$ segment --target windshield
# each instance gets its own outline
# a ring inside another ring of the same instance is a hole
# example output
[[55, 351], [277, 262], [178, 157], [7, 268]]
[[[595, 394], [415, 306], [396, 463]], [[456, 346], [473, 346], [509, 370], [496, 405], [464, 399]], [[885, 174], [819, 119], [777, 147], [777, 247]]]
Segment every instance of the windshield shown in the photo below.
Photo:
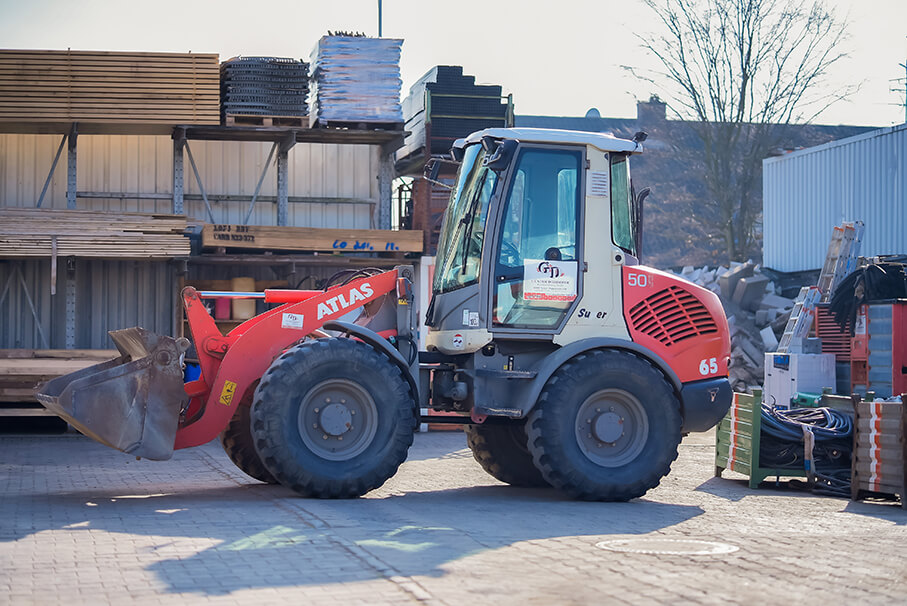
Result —
[[438, 247], [434, 287], [434, 292], [445, 292], [478, 282], [483, 239], [489, 201], [492, 197], [497, 180], [497, 174], [483, 165], [485, 152], [480, 144], [473, 144], [466, 148], [458, 174], [456, 186], [452, 193], [443, 223]]

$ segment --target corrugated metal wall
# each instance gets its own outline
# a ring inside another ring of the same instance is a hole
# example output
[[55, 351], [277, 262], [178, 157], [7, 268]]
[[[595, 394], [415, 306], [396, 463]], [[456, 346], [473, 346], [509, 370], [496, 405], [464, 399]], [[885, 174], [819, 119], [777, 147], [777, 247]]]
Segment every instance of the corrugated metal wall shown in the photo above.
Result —
[[[352, 199], [362, 201], [357, 204], [335, 204], [290, 202], [289, 225], [313, 227], [372, 228], [379, 197], [377, 176], [380, 164], [380, 147], [365, 145], [297, 144], [288, 153], [290, 197]], [[77, 175], [79, 192], [118, 192], [170, 195], [172, 191], [172, 140], [167, 136], [79, 135]], [[61, 136], [0, 134], [0, 206], [35, 207], [61, 139]], [[270, 150], [270, 143], [190, 141], [191, 150], [208, 195], [252, 195]], [[127, 212], [171, 212], [170, 199], [92, 199], [78, 198], [78, 208]], [[43, 204], [43, 208], [66, 208], [66, 152], [64, 148]], [[243, 223], [249, 202], [212, 202], [215, 220], [224, 223]], [[276, 203], [258, 201], [250, 221], [252, 225], [276, 225]], [[276, 167], [273, 158], [260, 192], [260, 196], [276, 196]], [[200, 191], [187, 156], [184, 161], [185, 193], [199, 195]], [[202, 200], [185, 200], [185, 208], [188, 215], [199, 220], [208, 221]]]
[[845, 221], [863, 220], [865, 229], [861, 254], [865, 256], [907, 253], [907, 125], [884, 129], [763, 161], [763, 205], [764, 265], [780, 271], [814, 270], [822, 267], [833, 227]]
[[[176, 334], [177, 293], [175, 268], [170, 263], [124, 262], [77, 259], [76, 272], [75, 348], [111, 348], [107, 330], [139, 325], [162, 334]], [[366, 145], [298, 144], [289, 151], [289, 196], [305, 198], [344, 198], [358, 203], [290, 202], [289, 225], [342, 228], [373, 228], [379, 199], [378, 182], [380, 148]], [[171, 212], [173, 144], [167, 136], [80, 135], [78, 139], [78, 192], [157, 194], [159, 199], [117, 198], [78, 198], [78, 209], [118, 212]], [[59, 260], [56, 296], [50, 295], [50, 259], [34, 260], [0, 260], [0, 348], [64, 348], [66, 343], [65, 322], [65, 259]], [[62, 136], [0, 134], [0, 207], [35, 207]], [[189, 142], [207, 195], [252, 195], [271, 147], [270, 143]], [[42, 207], [66, 209], [67, 152], [64, 147]], [[248, 201], [212, 201], [215, 222], [242, 223], [248, 208]], [[258, 274], [271, 278], [273, 273], [260, 267], [217, 271], [208, 266], [193, 268], [193, 274], [207, 277]], [[250, 224], [273, 225], [278, 221], [275, 202], [258, 200]], [[276, 153], [261, 187], [260, 196], [276, 196]], [[209, 217], [201, 200], [185, 199], [186, 215], [207, 222]], [[184, 160], [185, 195], [201, 194], [187, 155]], [[313, 271], [319, 278], [334, 273], [326, 269]]]
[[[76, 259], [75, 272], [75, 348], [113, 349], [106, 331], [139, 325], [161, 334], [174, 334], [176, 276], [174, 266], [168, 262], [115, 261]], [[64, 259], [59, 260], [57, 276], [56, 295], [51, 295], [51, 268], [49, 259], [31, 260], [0, 260], [0, 348], [65, 349], [66, 287], [66, 264]]]

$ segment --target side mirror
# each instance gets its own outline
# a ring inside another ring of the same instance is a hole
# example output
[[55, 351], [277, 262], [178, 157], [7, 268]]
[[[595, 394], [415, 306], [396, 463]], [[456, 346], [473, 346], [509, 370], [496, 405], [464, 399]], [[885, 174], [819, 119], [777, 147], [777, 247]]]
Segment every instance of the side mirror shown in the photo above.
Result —
[[483, 137], [482, 142], [487, 154], [484, 160], [484, 165], [496, 172], [501, 172], [509, 165], [514, 152], [518, 145], [518, 141], [511, 139], [506, 139], [495, 142], [495, 147], [489, 152], [486, 146], [486, 139], [490, 139], [490, 137]]
[[437, 158], [430, 158], [426, 164], [423, 171], [423, 177], [430, 181], [436, 181], [440, 170], [441, 164]]
[[431, 157], [426, 163], [423, 170], [423, 178], [433, 184], [449, 190], [453, 189], [452, 185], [439, 181], [438, 177], [443, 163], [451, 164], [451, 162], [441, 158]]

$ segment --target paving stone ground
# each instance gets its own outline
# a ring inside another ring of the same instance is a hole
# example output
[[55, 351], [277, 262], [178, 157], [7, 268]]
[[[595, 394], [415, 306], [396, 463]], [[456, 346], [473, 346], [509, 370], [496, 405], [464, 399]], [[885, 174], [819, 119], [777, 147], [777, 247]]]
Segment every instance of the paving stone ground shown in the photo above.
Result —
[[[620, 504], [572, 502], [553, 490], [511, 488], [486, 475], [472, 458], [461, 432], [417, 434], [409, 459], [386, 485], [358, 500], [328, 501], [301, 499], [285, 488], [260, 484], [238, 471], [216, 443], [179, 452], [168, 462], [138, 461], [79, 436], [0, 436], [0, 604], [415, 604], [638, 604], [907, 603], [907, 511], [896, 504], [821, 497], [786, 486], [749, 489], [741, 476], [725, 471], [725, 478], [713, 478], [713, 441], [708, 434], [685, 440], [671, 475], [643, 498]], [[714, 541], [737, 551], [713, 555], [673, 555], [608, 551], [596, 544], [623, 539], [662, 539], [659, 551], [684, 541]]]

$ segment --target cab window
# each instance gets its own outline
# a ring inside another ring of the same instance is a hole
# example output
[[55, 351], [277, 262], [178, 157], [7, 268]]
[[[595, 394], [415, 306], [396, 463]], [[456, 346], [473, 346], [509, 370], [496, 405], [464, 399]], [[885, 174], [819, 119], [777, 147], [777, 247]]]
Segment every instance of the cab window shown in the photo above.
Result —
[[635, 255], [635, 226], [633, 222], [629, 168], [626, 155], [611, 154], [611, 202], [612, 236], [613, 243], [630, 254]]

